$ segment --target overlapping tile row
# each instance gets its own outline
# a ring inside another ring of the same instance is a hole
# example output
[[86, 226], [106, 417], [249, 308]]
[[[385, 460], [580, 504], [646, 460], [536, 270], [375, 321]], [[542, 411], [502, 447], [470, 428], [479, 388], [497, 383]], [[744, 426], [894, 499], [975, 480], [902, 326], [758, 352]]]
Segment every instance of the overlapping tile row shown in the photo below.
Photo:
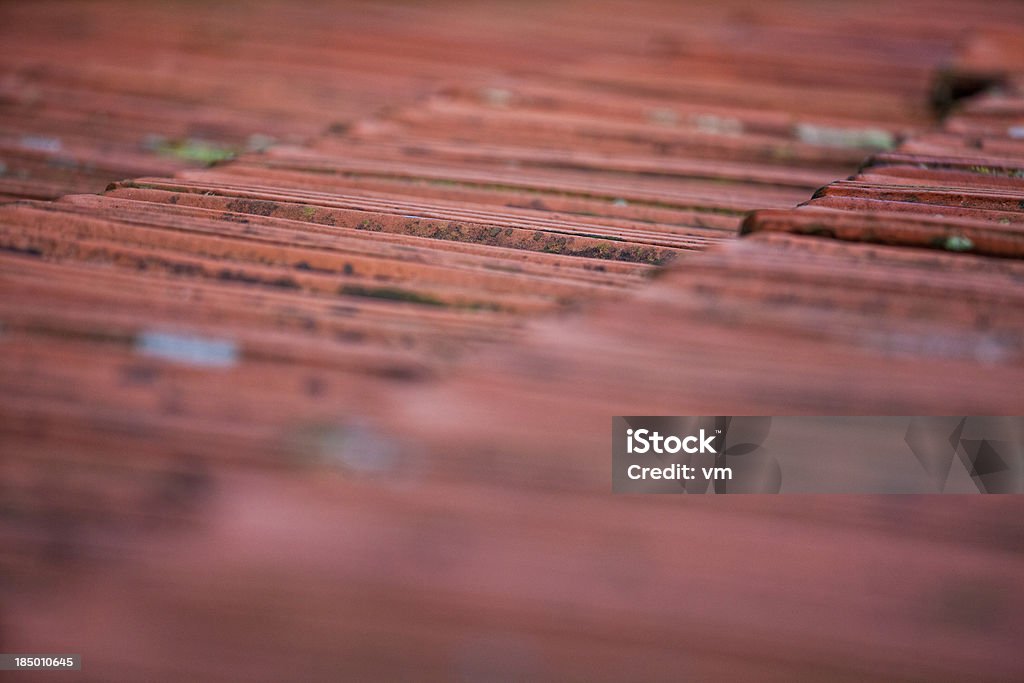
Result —
[[[155, 462], [176, 462], [182, 452], [209, 458], [234, 457], [275, 467], [318, 448], [317, 424], [377, 413], [376, 403], [404, 385], [437, 375], [474, 343], [506, 341], [519, 334], [525, 316], [566, 311], [586, 299], [615, 297], [646, 280], [654, 267], [644, 263], [559, 253], [535, 231], [463, 221], [438, 221], [366, 208], [367, 200], [280, 189], [269, 194], [172, 180], [131, 182], [102, 196], [76, 195], [55, 202], [17, 203], [0, 208], [0, 244], [3, 248], [4, 441], [21, 456], [46, 469], [48, 452], [108, 459], [134, 441], [138, 449], [159, 455]], [[571, 248], [595, 253], [620, 249], [620, 242], [580, 237]], [[643, 253], [668, 254], [672, 249], [639, 245]], [[301, 435], [313, 428], [312, 442]]]
[[[605, 305], [572, 324], [559, 322], [537, 328], [514, 348], [491, 352], [438, 394], [411, 401], [409, 425], [421, 418], [426, 430], [416, 438], [443, 443], [440, 452], [475, 454], [500, 433], [497, 460], [522, 461], [507, 468], [540, 487], [575, 486], [579, 477], [596, 486], [607, 479], [606, 463], [592, 455], [605, 434], [606, 418], [629, 406], [638, 414], [856, 414], [1019, 413], [1024, 320], [1021, 297], [1024, 206], [1019, 128], [1024, 113], [1015, 90], [1020, 71], [1019, 41], [1001, 39], [986, 53], [987, 33], [935, 76], [934, 87], [984, 76], [990, 90], [951, 102], [954, 112], [934, 128], [906, 135], [894, 150], [876, 153], [850, 178], [829, 183], [797, 208], [757, 210], [743, 222], [745, 237], [676, 263], [662, 279], [623, 302]], [[455, 402], [472, 416], [446, 420], [431, 407]], [[531, 433], [501, 431], [525, 421], [538, 427]], [[458, 479], [464, 463], [455, 461], [448, 473]], [[582, 433], [594, 435], [593, 442], [584, 444]]]
[[[537, 496], [607, 501], [594, 491], [608, 491], [609, 416], [631, 411], [641, 414], [1020, 414], [1024, 366], [1023, 261], [898, 246], [856, 244], [819, 237], [762, 233], [705, 251], [624, 302], [607, 304], [581, 318], [537, 326], [515, 346], [495, 348], [461, 365], [457, 375], [412, 394], [391, 415], [388, 436], [419, 445], [420, 466], [458, 491], [490, 480], [495, 488], [535, 491]], [[1003, 608], [1023, 602], [1024, 592], [1010, 577], [1023, 567], [1019, 496], [986, 498], [971, 521], [958, 517], [964, 499], [836, 497], [826, 502], [802, 497], [768, 500], [756, 496], [744, 510], [713, 500], [621, 499], [603, 523], [639, 545], [629, 561], [636, 585], [649, 586], [660, 565], [647, 551], [675, 541], [671, 573], [646, 600], [633, 597], [628, 606], [678, 636], [663, 652], [693, 644], [682, 625], [699, 623], [706, 638], [691, 664], [710, 676], [773, 677], [758, 647], [772, 640], [749, 626], [761, 622], [783, 630], [790, 645], [771, 648], [797, 676], [824, 669], [830, 679], [931, 680], [1016, 680], [1024, 671], [1011, 634], [1021, 628], [1020, 616]], [[817, 472], [839, 480], [873, 476], [860, 462], [831, 457], [825, 436]], [[719, 636], [745, 655], [718, 663], [704, 659]], [[715, 579], [702, 575], [708, 561], [732, 550], [736, 563]], [[648, 519], [645, 533], [622, 519], [634, 511]], [[801, 528], [789, 541], [778, 515]], [[887, 472], [888, 483], [899, 491], [903, 483]], [[381, 480], [402, 475], [383, 470]], [[735, 528], [720, 517], [734, 514]], [[683, 586], [700, 586], [699, 597]], [[925, 532], [931, 514], [938, 524]], [[801, 577], [801, 566], [817, 573]]]
[[[443, 83], [480, 83], [494, 102], [506, 98], [505, 78], [545, 76], [525, 83], [535, 95], [585, 82], [594, 88], [575, 101], [577, 112], [603, 108], [640, 114], [634, 121], [729, 134], [738, 130], [732, 107], [746, 108], [762, 131], [795, 126], [786, 114], [797, 112], [835, 119], [822, 130], [812, 122], [798, 131], [803, 138], [887, 144], [893, 134], [927, 118], [920, 96], [934, 64], [952, 54], [951, 46], [964, 32], [951, 2], [841, 4], [825, 8], [808, 1], [777, 2], [769, 12], [735, 2], [671, 7], [662, 2], [546, 3], [525, 7], [500, 4], [469, 8], [453, 2], [417, 7], [373, 3], [263, 0], [241, 8], [229, 2], [200, 7], [184, 0], [167, 0], [129, 9], [114, 0], [90, 0], [70, 6], [62, 2], [4, 3], [0, 15], [0, 199], [53, 198], [74, 192], [99, 191], [113, 180], [199, 167], [277, 142], [304, 143], [329, 128], [343, 128], [370, 113], [428, 95]], [[1012, 2], [972, 9], [978, 26], [1001, 27], [1014, 18]], [[667, 144], [653, 136], [648, 143], [670, 154], [684, 142], [695, 152], [708, 142], [683, 133]], [[793, 150], [761, 140], [759, 155], [790, 154]], [[985, 47], [975, 51], [974, 63], [1004, 59]], [[870, 46], [853, 36], [872, 35]], [[855, 164], [856, 151], [844, 157]]]
[[[745, 221], [744, 232], [772, 231], [825, 236], [843, 240], [938, 249], [999, 257], [1024, 258], [1024, 100], [1015, 80], [1024, 68], [1017, 65], [1018, 71], [1009, 69], [992, 78], [993, 90], [965, 100], [936, 130], [912, 136], [893, 151], [877, 154], [867, 161], [856, 175], [820, 188], [813, 199], [792, 210], [757, 211]], [[1024, 46], [1017, 42], [1016, 60], [1009, 64], [1019, 64], [1024, 57]]]
[[537, 33], [567, 12], [561, 7], [503, 11], [500, 21], [485, 10], [442, 4], [420, 7], [376, 3], [268, 0], [240, 5], [229, 1], [198, 6], [185, 0], [146, 3], [130, 9], [118, 1], [92, 0], [70, 6], [64, 2], [4, 3], [0, 17], [0, 201], [22, 198], [55, 198], [73, 192], [99, 192], [112, 180], [200, 167], [278, 142], [303, 142], [332, 126], [343, 127], [357, 118], [431, 92], [443, 78], [463, 79], [498, 69], [544, 64], [576, 53], [581, 46], [570, 37], [568, 46], [537, 40]]
[[[629, 405], [643, 414], [724, 414], [727, 407], [739, 414], [1015, 414], [1020, 408], [1019, 383], [1024, 376], [1023, 261], [886, 246], [853, 244], [815, 237], [763, 233], [706, 252], [621, 303], [608, 304], [571, 323], [553, 322], [537, 328], [513, 349], [498, 349], [463, 365], [458, 378], [410, 402], [410, 424], [420, 420], [430, 434], [419, 439], [442, 442], [441, 454], [462, 453], [473, 460], [486, 443], [501, 444], [493, 458], [514, 460], [503, 476], [521, 475], [523, 484], [545, 487], [597, 487], [608, 480], [607, 461], [594, 455], [607, 435], [607, 418]], [[455, 479], [463, 475], [463, 463], [454, 460], [446, 472]], [[530, 433], [515, 428], [524, 422], [536, 426]]]
[[[830, 196], [790, 209], [873, 154], [891, 207], [904, 179], [933, 172], [899, 160], [925, 144], [963, 144], [962, 126], [1011, 157], [1013, 135], [989, 134], [1011, 118], [1012, 95], [985, 95], [930, 134], [935, 67], [955, 55], [965, 21], [962, 3], [775, 4], [769, 12], [718, 3], [453, 7], [359, 6], [341, 14], [269, 4], [243, 20], [226, 8], [195, 14], [168, 35], [144, 31], [177, 4], [125, 13], [139, 41], [109, 40], [111, 24], [87, 22], [90, 4], [60, 15], [68, 43], [59, 69], [29, 31], [2, 54], [20, 54], [1, 123], [33, 165], [8, 196], [51, 197], [117, 181], [103, 193], [0, 206], [0, 432], [1, 648], [9, 652], [50, 637], [83, 643], [93, 679], [433, 678], [838, 680], [1017, 680], [1021, 604], [1019, 503], [1011, 499], [958, 502], [955, 524], [945, 503], [853, 499], [714, 502], [608, 497], [607, 422], [612, 414], [1020, 413], [1022, 261], [995, 257], [1015, 178], [968, 169], [979, 204], [942, 209], [958, 231], [937, 250], [780, 233], [732, 239], [748, 210], [761, 226], [778, 214], [790, 229]], [[1013, 3], [971, 3], [970, 21], [989, 30], [1016, 22]], [[995, 52], [973, 43], [972, 64], [1007, 65], [1014, 41], [1004, 38]], [[53, 163], [74, 141], [84, 158], [127, 159], [107, 167]], [[101, 111], [133, 112], [116, 126], [89, 119]], [[856, 222], [864, 212], [829, 207]], [[238, 159], [190, 170], [231, 153]], [[39, 610], [45, 595], [61, 609]], [[79, 132], [55, 136], [71, 120]]]
[[[279, 145], [210, 170], [179, 173], [195, 191], [241, 193], [252, 199], [274, 187], [334, 195], [384, 213], [438, 220], [470, 220], [492, 227], [494, 244], [525, 247], [521, 228], [536, 247], [579, 255], [597, 255], [664, 265], [672, 252], [633, 248], [637, 245], [684, 250], [700, 249], [733, 236], [746, 212], [763, 207], [790, 207], [833, 178], [847, 174], [870, 151], [891, 148], [899, 137], [929, 122], [928, 95], [932, 53], [950, 46], [924, 37], [915, 48], [919, 58], [883, 75], [879, 62], [855, 62], [856, 51], [833, 50], [847, 73], [860, 80], [859, 109], [815, 95], [841, 67], [828, 59], [806, 67], [795, 79], [784, 66], [804, 60], [799, 54], [783, 59], [773, 87], [765, 87], [761, 71], [744, 69], [752, 55], [663, 52], [660, 45], [583, 59], [535, 73], [461, 80], [430, 97], [365, 119], [301, 145]], [[378, 222], [383, 230], [424, 234], [422, 228], [392, 220]], [[804, 29], [820, 41], [830, 38], [834, 29], [821, 22]], [[740, 26], [726, 32], [765, 34], [781, 39], [775, 28]], [[695, 27], [679, 23], [680, 39], [692, 40], [707, 24], [706, 18]], [[450, 239], [479, 239], [472, 230], [465, 235], [429, 233]], [[907, 38], [893, 33], [885, 38], [894, 50]], [[646, 73], [663, 73], [637, 90]], [[620, 248], [592, 239], [626, 242]], [[709, 88], [695, 87], [695, 72]], [[883, 84], [872, 91], [867, 84], [877, 80]]]

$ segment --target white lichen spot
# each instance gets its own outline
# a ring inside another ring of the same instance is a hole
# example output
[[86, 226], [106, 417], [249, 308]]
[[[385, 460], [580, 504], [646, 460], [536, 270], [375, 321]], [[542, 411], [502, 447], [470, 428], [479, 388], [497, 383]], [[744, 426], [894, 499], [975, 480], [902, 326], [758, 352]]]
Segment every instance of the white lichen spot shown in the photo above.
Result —
[[481, 99], [486, 103], [491, 106], [503, 108], [508, 107], [512, 99], [512, 94], [509, 90], [493, 87], [481, 88], [480, 95]]
[[256, 133], [249, 136], [246, 147], [247, 151], [254, 152], [261, 152], [271, 147], [276, 141], [273, 137], [266, 135]]
[[239, 354], [237, 345], [233, 340], [206, 337], [197, 335], [148, 330], [138, 334], [135, 343], [135, 351], [142, 355], [187, 365], [225, 368], [237, 365]]
[[47, 136], [26, 135], [21, 137], [20, 142], [20, 146], [25, 149], [36, 151], [51, 153], [55, 153], [62, 150], [62, 144], [61, 139]]
[[799, 141], [808, 144], [831, 147], [839, 147], [872, 150], [885, 150], [892, 149], [895, 145], [895, 137], [891, 132], [876, 128], [846, 128], [823, 126], [805, 123], [796, 124], [795, 135]]
[[692, 116], [692, 123], [701, 131], [706, 133], [726, 135], [737, 135], [742, 133], [744, 129], [743, 122], [739, 119], [708, 114]]
[[397, 468], [401, 459], [401, 450], [396, 442], [375, 429], [363, 424], [349, 424], [328, 430], [322, 434], [318, 444], [321, 458], [327, 462], [353, 473], [368, 475], [389, 473]]
[[659, 108], [648, 111], [648, 118], [650, 122], [660, 125], [670, 127], [678, 125], [679, 121], [679, 115], [674, 110], [665, 108]]

